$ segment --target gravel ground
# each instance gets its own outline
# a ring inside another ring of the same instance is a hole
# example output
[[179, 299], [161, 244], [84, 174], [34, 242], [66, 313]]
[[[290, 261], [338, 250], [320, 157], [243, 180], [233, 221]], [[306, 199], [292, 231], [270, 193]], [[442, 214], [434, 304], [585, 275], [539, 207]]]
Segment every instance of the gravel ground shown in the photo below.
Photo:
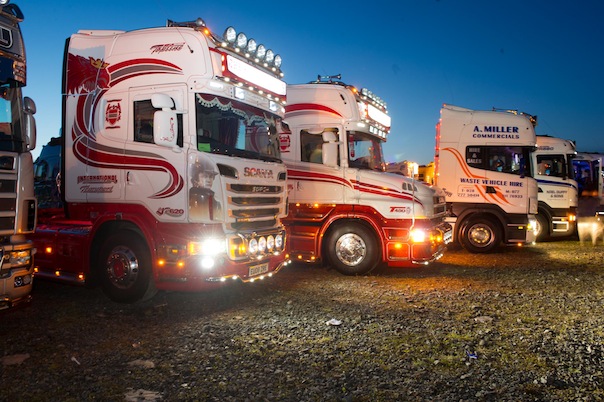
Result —
[[562, 241], [521, 248], [505, 248], [491, 255], [472, 255], [460, 250], [451, 250], [438, 262], [427, 267], [383, 271], [372, 276], [346, 277], [325, 267], [290, 266], [268, 282], [227, 287], [201, 294], [161, 293], [146, 304], [126, 305], [112, 303], [98, 291], [37, 280], [32, 305], [0, 314], [0, 401], [73, 401], [92, 400], [115, 401], [199, 400], [220, 401], [323, 401], [414, 401], [433, 400], [456, 401], [604, 401], [604, 379], [602, 364], [604, 349], [603, 287], [604, 281], [604, 245], [581, 245], [576, 241]]

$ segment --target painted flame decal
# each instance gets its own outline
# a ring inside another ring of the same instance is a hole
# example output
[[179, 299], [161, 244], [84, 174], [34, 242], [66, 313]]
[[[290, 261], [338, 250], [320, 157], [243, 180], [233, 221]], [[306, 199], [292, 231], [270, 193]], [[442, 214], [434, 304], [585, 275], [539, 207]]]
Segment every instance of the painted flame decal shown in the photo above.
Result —
[[68, 58], [68, 67], [69, 75], [66, 81], [66, 94], [77, 96], [76, 110], [71, 135], [73, 142], [73, 151], [78, 160], [90, 166], [126, 170], [155, 171], [162, 171], [168, 174], [169, 180], [165, 187], [149, 197], [157, 199], [170, 197], [180, 192], [184, 186], [184, 180], [178, 172], [166, 159], [159, 155], [148, 153], [143, 153], [104, 146], [98, 143], [94, 134], [99, 128], [94, 126], [94, 121], [90, 117], [95, 115], [99, 102], [108, 89], [120, 82], [137, 76], [162, 73], [177, 74], [183, 74], [178, 66], [162, 60], [149, 58], [135, 59], [111, 65], [100, 59], [82, 57], [69, 53]]

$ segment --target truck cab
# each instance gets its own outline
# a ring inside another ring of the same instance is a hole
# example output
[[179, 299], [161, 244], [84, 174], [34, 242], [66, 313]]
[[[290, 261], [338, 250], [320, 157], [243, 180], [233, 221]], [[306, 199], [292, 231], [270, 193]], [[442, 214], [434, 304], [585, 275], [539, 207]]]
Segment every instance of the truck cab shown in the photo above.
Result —
[[537, 135], [537, 148], [532, 154], [532, 161], [533, 175], [538, 184], [538, 198], [539, 204], [538, 208], [536, 232], [537, 240], [543, 240], [561, 237], [566, 237], [575, 234], [578, 203], [578, 184], [576, 180], [572, 161], [577, 154], [574, 142], [560, 138], [543, 135]]
[[0, 82], [0, 184], [0, 292], [0, 311], [30, 300], [33, 280], [35, 250], [32, 242], [26, 237], [35, 230], [37, 205], [33, 188], [33, 164], [31, 152], [36, 147], [36, 130], [34, 116], [36, 109], [34, 101], [27, 97], [23, 97], [22, 89], [26, 84], [26, 66], [25, 49], [20, 24], [25, 19], [18, 5], [4, 1], [0, 7]]
[[318, 78], [317, 82], [288, 86], [288, 102], [285, 119], [290, 129], [281, 132], [281, 153], [288, 169], [289, 213], [284, 221], [289, 233], [289, 251], [294, 260], [307, 262], [324, 261], [343, 274], [365, 274], [380, 265], [398, 267], [429, 263], [441, 257], [451, 236], [451, 227], [443, 221], [446, 214], [444, 193], [437, 188], [394, 173], [387, 173], [382, 148], [390, 130], [391, 122], [385, 102], [366, 89], [360, 90], [343, 82]]
[[532, 177], [531, 165], [531, 153], [536, 145], [535, 122], [532, 116], [509, 111], [478, 111], [452, 105], [444, 105], [441, 110], [441, 117], [436, 127], [435, 168], [435, 183], [445, 191], [450, 215], [446, 218], [454, 227], [454, 241], [472, 253], [485, 253], [493, 251], [502, 244], [529, 244], [535, 241], [535, 231], [538, 193], [536, 180]]

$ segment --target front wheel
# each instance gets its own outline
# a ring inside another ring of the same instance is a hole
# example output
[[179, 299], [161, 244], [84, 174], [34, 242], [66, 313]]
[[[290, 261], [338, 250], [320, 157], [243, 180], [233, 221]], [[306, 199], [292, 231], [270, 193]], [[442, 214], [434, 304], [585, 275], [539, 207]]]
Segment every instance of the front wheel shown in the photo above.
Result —
[[545, 214], [539, 212], [536, 216], [536, 228], [535, 232], [537, 241], [542, 241], [546, 240], [549, 236], [549, 227], [548, 220]]
[[461, 237], [460, 241], [463, 247], [468, 251], [474, 253], [487, 253], [492, 251], [498, 246], [502, 239], [500, 231], [499, 225], [490, 219], [486, 218], [476, 218], [474, 219], [470, 219], [463, 227], [460, 233]]
[[104, 293], [113, 301], [124, 303], [131, 303], [150, 299], [155, 295], [156, 291], [152, 277], [152, 269], [150, 252], [142, 239], [131, 232], [127, 233], [122, 232], [111, 236], [105, 242], [100, 250], [98, 268]]
[[330, 233], [327, 240], [325, 251], [331, 266], [341, 273], [347, 275], [361, 275], [369, 273], [377, 266], [381, 259], [381, 255], [375, 233], [369, 229], [359, 224], [349, 224], [339, 226]]

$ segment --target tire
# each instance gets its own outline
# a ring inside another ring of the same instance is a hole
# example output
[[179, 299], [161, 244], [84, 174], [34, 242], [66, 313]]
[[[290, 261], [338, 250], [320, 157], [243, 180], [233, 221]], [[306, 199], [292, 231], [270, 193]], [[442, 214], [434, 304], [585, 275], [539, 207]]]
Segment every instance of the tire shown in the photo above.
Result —
[[502, 238], [501, 231], [499, 225], [492, 220], [487, 218], [470, 218], [462, 228], [460, 235], [460, 243], [466, 250], [472, 253], [487, 253], [492, 251], [501, 244]]
[[339, 272], [345, 275], [361, 275], [369, 273], [378, 265], [381, 260], [381, 255], [376, 238], [376, 234], [371, 230], [360, 224], [355, 224], [349, 223], [336, 227], [328, 236], [324, 250], [331, 266]]
[[543, 241], [549, 239], [549, 221], [547, 215], [539, 212], [536, 216], [536, 237], [537, 241]]
[[144, 241], [137, 235], [130, 231], [115, 234], [107, 239], [100, 250], [97, 267], [104, 293], [113, 301], [121, 303], [130, 303], [148, 300], [157, 293], [152, 277], [152, 269], [150, 253]]

